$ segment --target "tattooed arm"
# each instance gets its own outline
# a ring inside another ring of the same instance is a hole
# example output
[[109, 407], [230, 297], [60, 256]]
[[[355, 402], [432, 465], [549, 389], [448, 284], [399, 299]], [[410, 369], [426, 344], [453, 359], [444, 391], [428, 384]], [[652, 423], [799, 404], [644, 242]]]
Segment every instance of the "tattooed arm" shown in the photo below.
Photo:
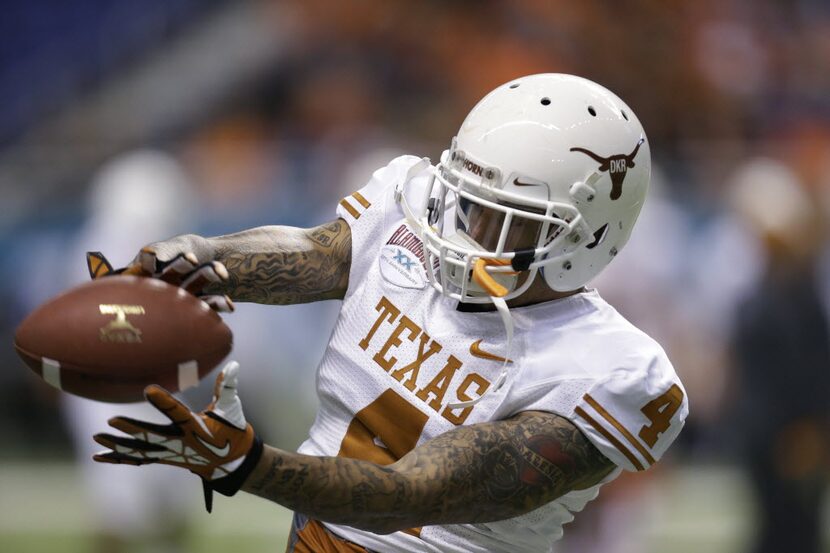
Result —
[[185, 235], [148, 245], [154, 256], [163, 261], [171, 259], [181, 253], [192, 252], [201, 264], [215, 260], [224, 264], [229, 274], [228, 282], [206, 286], [205, 292], [211, 294], [226, 294], [235, 300], [269, 304], [294, 304], [343, 297], [347, 288], [351, 256], [351, 233], [348, 224], [340, 218], [332, 222], [310, 229], [279, 226], [265, 226], [223, 236], [208, 238], [195, 235]]
[[540, 412], [525, 412], [507, 420], [460, 427], [421, 445], [392, 465], [383, 466], [370, 462], [340, 457], [315, 457], [291, 453], [268, 447], [242, 489], [323, 521], [347, 525], [378, 533], [388, 533], [417, 526], [459, 523], [481, 523], [509, 518], [529, 512], [572, 490], [587, 488], [599, 482], [614, 469], [613, 463], [601, 454], [571, 422], [561, 416]]

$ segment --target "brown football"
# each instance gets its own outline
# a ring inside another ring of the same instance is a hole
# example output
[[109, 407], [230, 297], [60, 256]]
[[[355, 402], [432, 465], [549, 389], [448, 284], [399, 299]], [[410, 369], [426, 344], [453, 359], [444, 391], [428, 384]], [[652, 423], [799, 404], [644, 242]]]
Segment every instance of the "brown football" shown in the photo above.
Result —
[[155, 382], [172, 391], [182, 390], [194, 385], [217, 365], [232, 349], [232, 333], [219, 316], [198, 298], [180, 288], [155, 279], [131, 276], [108, 276], [73, 288], [38, 307], [18, 327], [15, 338], [15, 348], [27, 365], [49, 384], [75, 395], [106, 402], [130, 402], [143, 400], [143, 388]]

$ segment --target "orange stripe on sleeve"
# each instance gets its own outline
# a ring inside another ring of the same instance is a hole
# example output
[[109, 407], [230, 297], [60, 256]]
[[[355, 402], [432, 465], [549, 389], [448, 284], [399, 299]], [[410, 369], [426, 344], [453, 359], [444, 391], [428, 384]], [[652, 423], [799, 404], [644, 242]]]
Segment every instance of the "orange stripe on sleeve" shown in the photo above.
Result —
[[638, 440], [615, 418], [594, 399], [588, 393], [582, 398], [597, 411], [604, 419], [610, 423], [627, 439], [630, 444], [634, 446], [650, 465], [655, 463], [655, 459], [646, 449], [639, 440]]
[[345, 197], [339, 203], [344, 209], [356, 219], [360, 217], [361, 213], [358, 212], [356, 208], [351, 205]]
[[363, 195], [358, 192], [354, 192], [351, 196], [357, 200], [363, 207], [368, 209], [371, 205], [371, 204]]
[[575, 410], [576, 414], [583, 418], [585, 420], [614, 445], [635, 467], [639, 471], [645, 470], [642, 464], [631, 451], [620, 442], [617, 438], [585, 412], [581, 407], [577, 406]]

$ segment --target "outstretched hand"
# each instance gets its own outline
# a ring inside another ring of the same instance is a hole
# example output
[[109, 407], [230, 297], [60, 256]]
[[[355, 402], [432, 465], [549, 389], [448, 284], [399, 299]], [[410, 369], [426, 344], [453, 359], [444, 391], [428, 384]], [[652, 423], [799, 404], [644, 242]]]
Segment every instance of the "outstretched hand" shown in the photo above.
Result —
[[245, 419], [237, 392], [238, 363], [232, 361], [226, 365], [216, 380], [213, 402], [202, 412], [195, 413], [160, 386], [154, 385], [145, 388], [145, 398], [171, 421], [167, 426], [119, 416], [110, 419], [107, 424], [127, 435], [100, 433], [94, 436], [95, 441], [109, 449], [93, 456], [96, 462], [135, 465], [159, 463], [187, 469], [203, 478], [206, 506], [210, 513], [212, 505], [212, 491], [215, 490], [225, 495], [232, 495], [237, 492], [258, 461], [262, 450], [262, 443]]
[[213, 309], [220, 312], [230, 312], [234, 310], [233, 301], [226, 295], [207, 294], [205, 288], [212, 284], [222, 284], [228, 281], [228, 271], [222, 263], [215, 261], [200, 263], [196, 255], [191, 252], [177, 253], [167, 260], [162, 260], [157, 247], [152, 245], [143, 248], [132, 262], [123, 268], [114, 269], [101, 252], [87, 252], [86, 257], [90, 275], [93, 280], [105, 276], [119, 274], [141, 276], [156, 278], [184, 289], [188, 292], [199, 297]]

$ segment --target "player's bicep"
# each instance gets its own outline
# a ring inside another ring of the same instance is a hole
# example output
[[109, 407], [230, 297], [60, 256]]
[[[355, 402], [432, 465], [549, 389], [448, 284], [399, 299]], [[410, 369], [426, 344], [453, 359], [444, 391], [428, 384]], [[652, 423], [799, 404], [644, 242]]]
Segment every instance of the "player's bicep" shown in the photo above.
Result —
[[588, 488], [602, 481], [616, 467], [609, 459], [601, 454], [573, 423], [558, 415], [539, 411], [521, 413], [507, 420], [462, 427], [442, 435], [416, 448], [395, 464], [395, 469], [408, 476], [415, 494], [422, 496], [424, 508], [433, 510], [421, 518], [431, 524], [488, 522], [520, 515], [537, 508], [573, 490]]

